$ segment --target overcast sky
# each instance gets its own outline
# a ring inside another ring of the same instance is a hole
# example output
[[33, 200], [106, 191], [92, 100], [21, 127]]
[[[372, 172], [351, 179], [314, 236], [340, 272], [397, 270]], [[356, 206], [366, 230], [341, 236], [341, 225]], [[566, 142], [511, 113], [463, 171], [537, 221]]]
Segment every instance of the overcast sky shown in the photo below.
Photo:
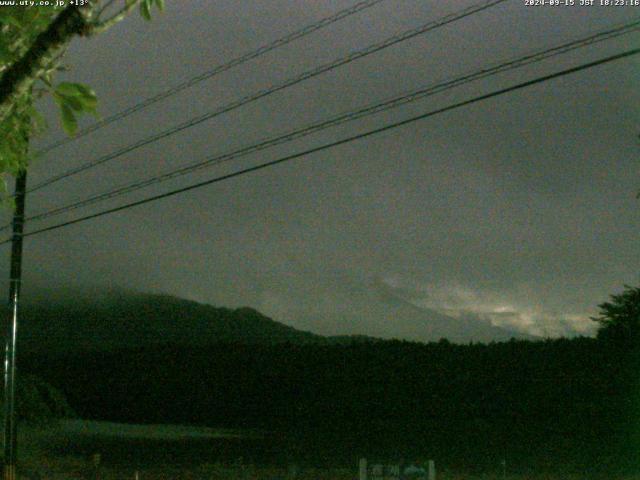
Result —
[[[248, 305], [290, 325], [323, 333], [399, 334], [391, 318], [384, 328], [370, 324], [379, 289], [420, 307], [540, 335], [590, 333], [597, 305], [628, 284], [638, 284], [640, 213], [638, 163], [640, 152], [640, 62], [635, 56], [554, 80], [267, 169], [129, 210], [29, 238], [25, 244], [25, 296], [36, 287], [115, 286], [170, 294], [217, 305]], [[510, 1], [359, 60], [33, 193], [28, 199], [29, 215], [252, 143], [256, 141], [488, 65], [559, 44], [640, 17], [640, 7], [529, 7], [521, 0]], [[355, 3], [351, 0], [173, 1], [149, 23], [135, 15], [100, 37], [75, 40], [66, 58], [71, 69], [63, 78], [89, 83], [100, 97], [100, 115], [107, 116], [211, 68]], [[387, 0], [378, 5], [198, 85], [138, 113], [49, 153], [30, 169], [31, 185], [168, 127], [398, 33], [473, 4], [467, 1]], [[278, 147], [155, 186], [124, 197], [28, 226], [33, 229], [280, 157], [519, 82], [638, 46], [638, 32], [500, 75]], [[36, 143], [43, 146], [62, 135], [56, 117], [50, 114], [51, 130]], [[5, 245], [4, 273], [8, 270], [9, 250]], [[43, 102], [44, 111], [53, 112], [50, 101]]]

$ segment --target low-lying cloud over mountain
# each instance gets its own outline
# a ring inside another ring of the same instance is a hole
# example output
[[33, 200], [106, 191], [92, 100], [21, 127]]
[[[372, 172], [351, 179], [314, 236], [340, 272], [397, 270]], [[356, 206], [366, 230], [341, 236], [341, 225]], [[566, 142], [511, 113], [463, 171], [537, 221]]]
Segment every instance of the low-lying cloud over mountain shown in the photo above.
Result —
[[[315, 291], [309, 293], [309, 297], [321, 300], [316, 303], [309, 302], [302, 305], [296, 305], [284, 295], [273, 292], [264, 296], [260, 309], [286, 323], [299, 325], [326, 334], [338, 332], [342, 334], [355, 334], [359, 333], [384, 338], [398, 338], [425, 342], [436, 341], [444, 337], [454, 342], [463, 342], [478, 341], [483, 342], [507, 340], [512, 337], [521, 338], [532, 338], [529, 333], [519, 325], [495, 325], [489, 318], [465, 312], [460, 314], [420, 304], [404, 291], [380, 279], [364, 284], [351, 283], [339, 289], [336, 285], [317, 285]], [[358, 331], [363, 325], [367, 325], [365, 331]], [[292, 294], [300, 297], [300, 291]], [[329, 308], [330, 304], [338, 307]]]
[[488, 323], [493, 326], [514, 330], [529, 335], [548, 337], [584, 335], [594, 334], [596, 326], [585, 312], [569, 313], [563, 312], [545, 311], [523, 292], [513, 298], [503, 293], [476, 290], [459, 284], [424, 284], [409, 282], [396, 276], [379, 282], [380, 286], [391, 294], [414, 305], [459, 319], [466, 319], [472, 322]]
[[[296, 325], [322, 326], [321, 330], [342, 333], [346, 336], [324, 336], [288, 326], [290, 317], [275, 316], [275, 320], [254, 309], [246, 307], [234, 309], [216, 307], [166, 295], [133, 293], [122, 291], [103, 292], [92, 297], [61, 295], [47, 301], [33, 300], [25, 308], [20, 333], [21, 347], [28, 351], [111, 350], [167, 343], [200, 346], [220, 342], [265, 343], [325, 343], [351, 341], [365, 337], [399, 338], [416, 341], [436, 341], [444, 337], [453, 342], [507, 340], [512, 337], [527, 337], [514, 331], [494, 326], [484, 319], [456, 318], [414, 305], [392, 294], [390, 289], [376, 288], [353, 298], [358, 308], [316, 318], [310, 316], [296, 319]], [[353, 325], [362, 325], [363, 316], [370, 327], [365, 331], [354, 331]], [[296, 310], [292, 309], [288, 313], [295, 316]]]

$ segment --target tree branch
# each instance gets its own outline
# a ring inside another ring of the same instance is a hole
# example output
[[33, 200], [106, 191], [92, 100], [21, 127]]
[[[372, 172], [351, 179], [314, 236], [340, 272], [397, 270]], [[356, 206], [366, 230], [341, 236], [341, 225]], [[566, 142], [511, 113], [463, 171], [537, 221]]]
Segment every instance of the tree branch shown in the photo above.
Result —
[[100, 9], [97, 13], [96, 15], [96, 19], [99, 20], [102, 15], [115, 1], [116, 0], [108, 0]]
[[39, 34], [24, 56], [12, 64], [4, 73], [0, 79], [0, 121], [4, 120], [11, 112], [16, 100], [28, 91], [41, 72], [51, 61], [70, 41], [74, 35], [85, 35], [88, 26], [86, 12], [86, 8], [69, 5], [55, 18], [45, 31]]
[[98, 22], [94, 22], [91, 26], [91, 35], [101, 33], [106, 30], [110, 28], [117, 23], [124, 19], [130, 12], [134, 8], [139, 4], [140, 0], [133, 0], [126, 2], [126, 5], [117, 13], [108, 19], [103, 21]]
[[7, 68], [0, 79], [0, 123], [11, 113], [18, 98], [27, 93], [33, 84], [59, 54], [63, 52], [74, 36], [88, 36], [101, 33], [125, 18], [130, 11], [138, 4], [140, 0], [133, 0], [127, 2], [124, 8], [105, 21], [93, 21], [96, 6], [98, 2], [89, 2], [84, 6], [69, 5], [55, 18], [45, 31], [39, 34], [24, 56]]

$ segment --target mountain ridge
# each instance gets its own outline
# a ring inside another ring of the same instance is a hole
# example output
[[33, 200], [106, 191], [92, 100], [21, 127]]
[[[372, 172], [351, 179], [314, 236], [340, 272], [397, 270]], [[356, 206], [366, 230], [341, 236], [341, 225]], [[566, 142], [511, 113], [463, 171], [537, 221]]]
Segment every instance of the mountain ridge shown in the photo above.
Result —
[[[236, 342], [252, 344], [306, 343], [325, 344], [384, 341], [375, 335], [348, 334], [327, 336], [296, 328], [277, 321], [251, 307], [228, 308], [214, 306], [165, 294], [158, 294], [118, 291], [91, 298], [85, 296], [57, 298], [47, 302], [32, 302], [24, 306], [19, 340], [21, 350], [29, 352], [47, 351], [53, 353], [71, 351], [113, 350], [167, 344], [202, 346], [223, 342]], [[442, 315], [433, 315], [405, 302], [401, 302], [380, 312], [404, 327], [398, 329], [406, 340], [419, 341], [415, 333], [421, 330], [431, 335], [434, 342], [445, 336], [437, 333], [447, 328], [457, 333], [448, 339], [454, 342], [464, 342], [470, 339], [464, 335], [464, 329], [474, 326]], [[493, 327], [492, 332], [484, 328], [484, 336], [478, 335], [479, 340], [489, 341], [498, 339], [507, 340], [520, 335]], [[374, 315], [374, 306], [363, 309], [362, 315]], [[357, 322], [358, 317], [344, 317], [344, 322]]]

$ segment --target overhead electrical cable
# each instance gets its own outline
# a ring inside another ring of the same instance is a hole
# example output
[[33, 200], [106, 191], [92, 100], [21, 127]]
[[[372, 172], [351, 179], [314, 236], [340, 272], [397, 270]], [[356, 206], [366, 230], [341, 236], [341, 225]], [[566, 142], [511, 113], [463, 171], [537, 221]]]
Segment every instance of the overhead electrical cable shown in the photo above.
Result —
[[153, 96], [147, 98], [119, 112], [98, 121], [80, 130], [72, 137], [65, 137], [51, 143], [37, 152], [38, 156], [44, 154], [58, 147], [74, 141], [110, 124], [127, 117], [158, 102], [170, 97], [201, 82], [263, 55], [319, 30], [331, 25], [339, 21], [378, 4], [386, 0], [365, 0], [302, 28], [256, 49], [190, 78], [176, 85]]
[[137, 149], [165, 138], [218, 116], [320, 75], [338, 68], [344, 65], [425, 33], [475, 14], [504, 2], [508, 0], [488, 0], [472, 6], [388, 38], [383, 41], [353, 52], [343, 57], [305, 72], [282, 82], [246, 96], [209, 112], [181, 123], [161, 132], [152, 135], [127, 146], [43, 181], [30, 188], [28, 192], [36, 191], [54, 183], [105, 163]]
[[[25, 237], [31, 236], [58, 229], [117, 212], [173, 196], [246, 174], [264, 169], [315, 153], [394, 129], [453, 110], [534, 85], [618, 60], [640, 54], [640, 47], [574, 67], [543, 76], [453, 104], [377, 128], [316, 147], [292, 154], [267, 162], [180, 188], [115, 207], [104, 210], [26, 233]], [[8, 244], [12, 239], [5, 239], [1, 244]]]
[[[407, 104], [474, 81], [544, 60], [582, 47], [614, 38], [626, 34], [640, 31], [640, 19], [634, 22], [608, 29], [567, 43], [531, 53], [478, 70], [467, 74], [416, 90], [406, 94], [321, 121], [228, 153], [218, 155], [148, 178], [130, 183], [76, 202], [30, 216], [26, 221], [38, 221], [113, 198], [205, 168], [235, 159], [312, 134], [325, 129]], [[6, 230], [7, 225], [0, 230]]]

